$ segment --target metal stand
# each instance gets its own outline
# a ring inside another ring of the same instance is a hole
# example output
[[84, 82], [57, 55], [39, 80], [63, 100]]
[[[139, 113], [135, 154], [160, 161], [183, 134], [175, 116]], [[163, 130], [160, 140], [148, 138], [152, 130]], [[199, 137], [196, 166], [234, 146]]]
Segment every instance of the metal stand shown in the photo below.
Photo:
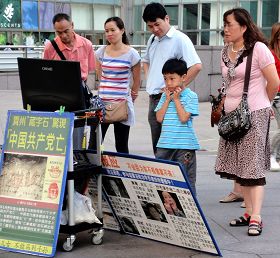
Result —
[[60, 225], [60, 233], [69, 234], [62, 246], [63, 250], [68, 252], [73, 250], [74, 245], [76, 238], [76, 233], [84, 231], [89, 230], [91, 234], [91, 243], [95, 245], [100, 245], [103, 241], [104, 230], [102, 227], [103, 225], [95, 223], [90, 224], [82, 222], [84, 223], [75, 224], [74, 195], [74, 183], [75, 179], [92, 176], [97, 176], [97, 194], [98, 198], [97, 209], [97, 216], [100, 221], [103, 222], [102, 201], [102, 196], [101, 153], [100, 144], [101, 146], [101, 126], [99, 121], [95, 118], [88, 119], [84, 119], [85, 121], [75, 121], [75, 127], [80, 127], [85, 125], [86, 121], [88, 125], [96, 125], [97, 149], [96, 154], [82, 150], [84, 156], [89, 156], [88, 161], [94, 161], [93, 163], [79, 168], [75, 168], [73, 164], [74, 156], [73, 143], [71, 140], [71, 147], [68, 170], [67, 179], [68, 201], [67, 199], [68, 207], [68, 225]]

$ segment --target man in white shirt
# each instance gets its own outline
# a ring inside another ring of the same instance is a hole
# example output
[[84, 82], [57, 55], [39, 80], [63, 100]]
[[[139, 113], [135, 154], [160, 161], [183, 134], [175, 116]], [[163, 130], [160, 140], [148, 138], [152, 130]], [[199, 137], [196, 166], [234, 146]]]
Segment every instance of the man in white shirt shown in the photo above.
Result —
[[145, 8], [143, 15], [143, 19], [146, 23], [148, 28], [152, 34], [147, 43], [146, 53], [142, 60], [144, 72], [147, 81], [146, 86], [146, 90], [149, 95], [149, 109], [148, 120], [150, 125], [152, 138], [153, 150], [156, 154], [156, 147], [161, 131], [161, 124], [157, 122], [156, 117], [155, 109], [161, 96], [162, 88], [165, 87], [164, 79], [162, 73], [163, 64], [169, 59], [173, 58], [182, 59], [187, 63], [188, 70], [185, 84], [188, 85], [193, 81], [202, 68], [201, 61], [195, 50], [194, 46], [188, 36], [172, 27], [169, 22], [169, 17], [164, 7], [159, 3], [150, 3]]

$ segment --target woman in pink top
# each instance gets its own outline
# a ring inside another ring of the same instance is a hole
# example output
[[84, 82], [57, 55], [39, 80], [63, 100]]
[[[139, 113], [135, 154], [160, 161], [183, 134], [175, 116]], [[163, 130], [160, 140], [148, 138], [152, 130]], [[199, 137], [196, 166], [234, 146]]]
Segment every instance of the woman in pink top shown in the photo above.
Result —
[[230, 226], [248, 226], [248, 235], [253, 236], [261, 235], [262, 230], [261, 209], [264, 195], [265, 173], [270, 167], [269, 131], [271, 104], [278, 90], [279, 80], [274, 63], [274, 59], [271, 53], [267, 47], [266, 42], [261, 32], [253, 22], [251, 16], [245, 9], [239, 8], [235, 8], [223, 13], [225, 40], [232, 43], [223, 48], [221, 62], [223, 81], [226, 93], [226, 97], [224, 107], [226, 113], [236, 109], [240, 102], [243, 90], [246, 64], [248, 54], [253, 50], [253, 55], [248, 94], [248, 101], [251, 112], [252, 126], [248, 133], [241, 140], [230, 142], [220, 138], [218, 153], [215, 168], [216, 174], [229, 179], [234, 179], [243, 187], [242, 190], [246, 206], [246, 211], [243, 216], [230, 222]]
[[[280, 87], [279, 85], [277, 96], [274, 101], [272, 106], [274, 113], [275, 118], [277, 122], [278, 129], [276, 134], [273, 136], [271, 146], [271, 170], [274, 171], [280, 171], [280, 167], [279, 163], [280, 157], [280, 107]], [[275, 23], [272, 27], [270, 43], [269, 46], [272, 53], [274, 57], [276, 68], [279, 77], [280, 79], [280, 23]]]

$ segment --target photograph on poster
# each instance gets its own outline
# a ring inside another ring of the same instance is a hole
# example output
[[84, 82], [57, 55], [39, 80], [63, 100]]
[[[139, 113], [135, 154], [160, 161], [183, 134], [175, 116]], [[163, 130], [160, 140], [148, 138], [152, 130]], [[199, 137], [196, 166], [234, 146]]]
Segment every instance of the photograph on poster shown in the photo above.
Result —
[[46, 169], [47, 161], [47, 157], [26, 155], [15, 154], [11, 154], [5, 153], [4, 160], [3, 173], [0, 179], [0, 196], [9, 196], [23, 199], [36, 200], [41, 200], [43, 190], [45, 173]]
[[119, 217], [121, 225], [125, 232], [135, 234], [140, 235], [138, 230], [132, 218], [128, 217]]
[[154, 203], [149, 202], [141, 201], [141, 205], [144, 211], [147, 218], [153, 220], [155, 220], [167, 223], [166, 217], [165, 216], [161, 208], [160, 204]]
[[107, 194], [110, 196], [115, 196], [125, 198], [129, 198], [129, 196], [125, 187], [121, 179], [119, 178], [111, 177], [107, 176], [103, 176], [103, 185]]
[[167, 214], [182, 217], [186, 217], [185, 213], [184, 213], [181, 205], [176, 194], [171, 192], [163, 191], [157, 190], [159, 191], [157, 191], [161, 199], [166, 210]]

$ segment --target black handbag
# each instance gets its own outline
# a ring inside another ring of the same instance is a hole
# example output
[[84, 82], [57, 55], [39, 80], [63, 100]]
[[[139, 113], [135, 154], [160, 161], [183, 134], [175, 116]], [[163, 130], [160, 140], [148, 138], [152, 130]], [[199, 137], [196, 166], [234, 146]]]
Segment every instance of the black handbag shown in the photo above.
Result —
[[248, 90], [251, 68], [253, 49], [249, 54], [247, 58], [245, 77], [244, 84], [243, 93], [241, 101], [237, 108], [227, 114], [223, 114], [218, 124], [218, 129], [219, 135], [228, 141], [237, 141], [243, 137], [250, 130], [251, 126], [251, 114], [248, 103]]

